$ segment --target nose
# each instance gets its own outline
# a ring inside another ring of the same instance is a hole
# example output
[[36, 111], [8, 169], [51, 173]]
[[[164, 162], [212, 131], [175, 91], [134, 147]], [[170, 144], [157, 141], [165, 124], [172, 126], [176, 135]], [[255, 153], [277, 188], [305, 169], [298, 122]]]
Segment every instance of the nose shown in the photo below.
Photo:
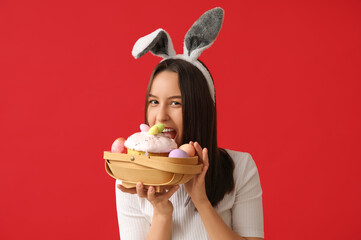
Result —
[[159, 107], [159, 111], [157, 113], [157, 118], [156, 116], [157, 123], [163, 123], [169, 120], [169, 116], [168, 109], [166, 105], [163, 105]]

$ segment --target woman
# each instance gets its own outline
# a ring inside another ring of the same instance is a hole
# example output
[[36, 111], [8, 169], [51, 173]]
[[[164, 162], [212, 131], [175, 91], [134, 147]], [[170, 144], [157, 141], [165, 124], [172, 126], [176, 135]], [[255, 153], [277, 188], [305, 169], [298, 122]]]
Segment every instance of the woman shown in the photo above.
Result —
[[120, 181], [116, 182], [117, 211], [121, 240], [132, 239], [257, 239], [263, 238], [262, 190], [260, 184], [257, 168], [250, 154], [221, 149], [217, 145], [216, 101], [213, 80], [208, 70], [198, 58], [202, 52], [213, 44], [221, 28], [224, 14], [222, 8], [215, 8], [205, 13], [195, 22], [186, 35], [184, 43], [184, 54], [176, 55], [169, 35], [161, 28], [137, 41], [132, 52], [136, 59], [149, 51], [165, 59], [155, 67], [148, 85], [145, 108], [145, 122], [151, 126], [161, 123], [169, 130], [178, 145], [189, 143], [193, 145], [200, 160], [204, 165], [201, 173], [193, 177], [192, 181], [180, 186], [174, 186], [166, 192], [161, 194], [155, 193], [154, 187], [145, 188], [142, 183], [138, 183], [136, 188], [128, 189], [123, 187]]
[[[140, 182], [135, 189], [126, 189], [117, 182], [117, 207], [121, 239], [186, 239], [212, 239], [261, 239], [251, 237], [263, 237], [262, 191], [260, 185], [257, 169], [254, 162], [249, 154], [236, 152], [217, 148], [216, 113], [216, 107], [212, 99], [204, 76], [195, 66], [181, 59], [169, 59], [160, 63], [154, 70], [148, 86], [145, 109], [145, 121], [151, 126], [158, 123], [162, 123], [167, 127], [175, 130], [174, 140], [179, 145], [196, 140], [194, 144], [197, 154], [204, 165], [202, 172], [183, 186], [175, 186], [165, 193], [156, 195], [153, 186], [146, 190]], [[187, 200], [189, 195], [191, 201]]]

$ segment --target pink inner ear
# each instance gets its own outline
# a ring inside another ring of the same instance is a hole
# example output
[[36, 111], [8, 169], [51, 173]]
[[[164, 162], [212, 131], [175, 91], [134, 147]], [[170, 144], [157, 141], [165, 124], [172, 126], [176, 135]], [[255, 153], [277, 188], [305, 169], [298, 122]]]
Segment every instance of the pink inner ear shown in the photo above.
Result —
[[141, 132], [149, 132], [147, 131], [151, 128], [146, 124], [141, 124], [140, 127]]

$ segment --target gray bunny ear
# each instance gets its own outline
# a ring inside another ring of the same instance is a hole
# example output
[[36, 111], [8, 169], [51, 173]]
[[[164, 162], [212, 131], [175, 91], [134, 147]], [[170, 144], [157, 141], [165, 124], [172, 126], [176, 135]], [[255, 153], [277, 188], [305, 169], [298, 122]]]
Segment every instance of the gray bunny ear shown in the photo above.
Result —
[[210, 47], [216, 39], [220, 30], [222, 26], [224, 14], [224, 9], [217, 7], [206, 12], [196, 21], [188, 31], [185, 37], [184, 44], [184, 55], [188, 56], [194, 60], [198, 58], [204, 50]]
[[168, 33], [162, 29], [157, 29], [157, 30], [137, 40], [137, 41], [134, 46], [132, 51], [132, 55], [137, 59], [145, 54], [149, 51], [153, 54], [160, 57], [165, 58], [169, 57], [174, 56], [176, 55], [171, 39]]

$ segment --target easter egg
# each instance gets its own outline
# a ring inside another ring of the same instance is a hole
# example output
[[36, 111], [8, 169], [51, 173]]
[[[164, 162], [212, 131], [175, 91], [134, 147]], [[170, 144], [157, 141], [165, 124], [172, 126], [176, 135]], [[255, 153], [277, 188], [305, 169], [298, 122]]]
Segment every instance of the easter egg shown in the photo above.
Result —
[[141, 124], [140, 127], [141, 132], [149, 132], [147, 131], [151, 128], [146, 124]]
[[193, 157], [195, 154], [195, 150], [193, 146], [189, 144], [184, 144], [182, 145], [178, 148], [184, 151], [191, 157]]
[[148, 131], [148, 134], [153, 135], [155, 135], [159, 133], [159, 130], [157, 125], [152, 126]]
[[127, 150], [125, 146], [124, 145], [125, 139], [121, 137], [119, 138], [117, 138], [113, 143], [111, 147], [111, 152], [116, 153], [127, 153]]
[[175, 149], [170, 152], [168, 157], [173, 158], [188, 158], [189, 156], [186, 152], [181, 149]]
[[156, 125], [158, 128], [158, 132], [161, 133], [164, 129], [164, 124], [156, 124]]

